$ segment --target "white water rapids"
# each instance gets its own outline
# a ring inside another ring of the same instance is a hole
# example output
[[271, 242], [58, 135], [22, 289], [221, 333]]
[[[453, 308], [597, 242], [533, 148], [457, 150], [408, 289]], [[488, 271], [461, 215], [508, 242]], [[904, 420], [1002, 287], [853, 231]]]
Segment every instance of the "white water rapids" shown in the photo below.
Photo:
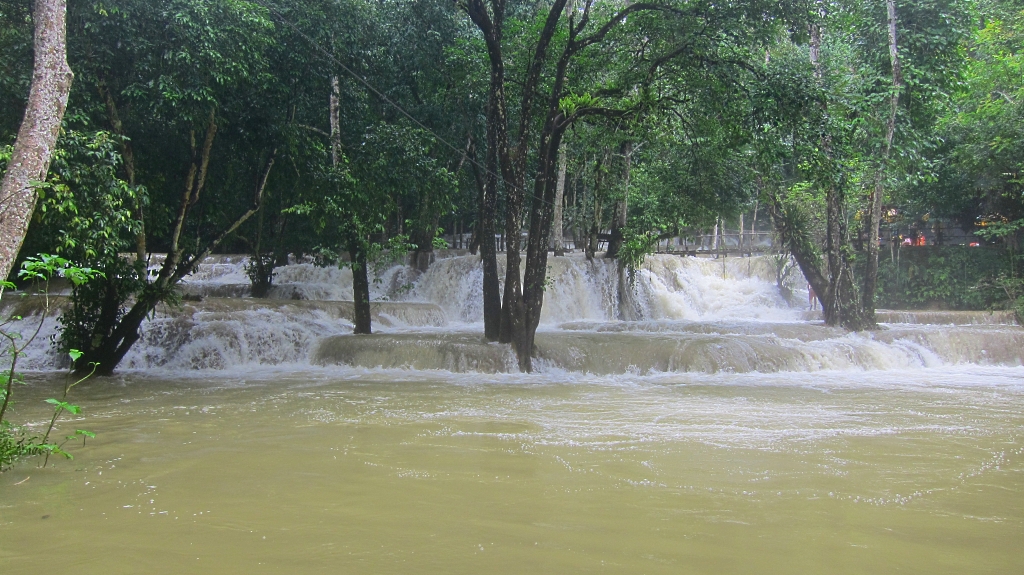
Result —
[[[882, 312], [883, 330], [857, 334], [826, 327], [808, 311], [803, 285], [791, 285], [792, 302], [780, 296], [771, 259], [712, 260], [662, 255], [650, 257], [632, 285], [622, 285], [614, 262], [553, 257], [533, 374], [518, 373], [510, 347], [482, 340], [480, 259], [468, 256], [437, 260], [423, 275], [398, 265], [382, 272], [373, 286], [374, 335], [353, 336], [350, 271], [296, 264], [279, 269], [271, 299], [249, 299], [243, 258], [214, 257], [182, 289], [190, 298], [177, 308], [162, 307], [143, 327], [142, 338], [113, 377], [93, 378], [71, 392], [82, 414], [61, 416], [54, 437], [89, 429], [97, 437], [66, 444], [74, 461], [22, 461], [0, 476], [0, 561], [4, 575], [39, 574], [41, 558], [60, 552], [61, 567], [79, 574], [282, 573], [508, 574], [571, 573], [739, 575], [753, 573], [840, 573], [1003, 574], [1020, 572], [1020, 541], [1024, 539], [1024, 333], [1007, 314], [980, 312]], [[11, 419], [37, 435], [46, 429], [66, 380], [48, 340], [57, 324], [49, 318], [22, 365], [34, 370], [16, 390]], [[38, 300], [4, 296], [4, 314], [24, 314], [21, 332], [36, 324]]]
[[[915, 368], [957, 364], [1020, 365], [1024, 354], [1024, 331], [1010, 324], [1007, 314], [910, 312], [881, 314], [887, 329], [868, 333], [848, 333], [807, 320], [806, 292], [796, 287], [794, 301], [787, 302], [780, 294], [771, 258], [704, 259], [669, 255], [651, 255], [630, 284], [611, 261], [573, 257], [551, 257], [541, 325], [537, 339], [537, 369], [542, 372], [580, 372], [600, 375], [672, 372], [761, 372]], [[212, 257], [181, 287], [189, 299], [176, 309], [164, 306], [144, 325], [142, 337], [121, 366], [131, 370], [227, 370], [270, 365], [338, 365], [365, 368], [429, 369], [456, 372], [515, 372], [514, 356], [509, 347], [482, 340], [482, 272], [478, 256], [463, 256], [437, 260], [422, 275], [402, 265], [382, 270], [371, 284], [374, 336], [351, 336], [351, 271], [299, 263], [277, 268], [270, 299], [249, 299], [244, 256]], [[61, 363], [49, 343], [57, 322], [50, 318], [22, 365], [28, 369], [54, 369]]]

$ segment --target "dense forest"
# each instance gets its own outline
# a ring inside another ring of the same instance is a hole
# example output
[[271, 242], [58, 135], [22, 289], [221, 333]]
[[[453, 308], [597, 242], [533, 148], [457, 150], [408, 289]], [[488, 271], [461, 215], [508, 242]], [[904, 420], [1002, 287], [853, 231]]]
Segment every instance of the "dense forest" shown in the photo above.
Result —
[[981, 261], [964, 250], [942, 252], [943, 234], [1001, 248], [992, 265], [975, 269], [953, 289], [963, 306], [1013, 305], [1022, 290], [1015, 261], [1024, 219], [1021, 170], [1024, 123], [1024, 7], [1012, 0], [761, 1], [722, 3], [693, 0], [638, 2], [466, 0], [247, 0], [70, 0], [0, 0], [0, 167], [18, 164], [17, 138], [29, 101], [43, 18], [66, 18], [65, 107], [54, 146], [45, 178], [23, 185], [31, 222], [18, 261], [43, 252], [99, 273], [74, 288], [58, 344], [82, 352], [79, 362], [110, 374], [139, 336], [139, 327], [159, 303], [177, 300], [176, 285], [210, 253], [247, 253], [254, 295], [265, 293], [289, 256], [353, 268], [357, 333], [370, 333], [369, 280], [374, 265], [401, 257], [422, 268], [447, 235], [482, 258], [485, 337], [512, 344], [522, 369], [529, 370], [551, 253], [561, 255], [565, 236], [592, 257], [616, 258], [627, 275], [666, 237], [690, 236], [761, 213], [823, 304], [825, 323], [853, 329], [872, 328], [878, 298], [914, 298], [894, 291], [890, 246], [927, 239], [937, 248], [920, 257], [918, 304], [935, 298], [921, 291], [953, 281], [933, 270]]

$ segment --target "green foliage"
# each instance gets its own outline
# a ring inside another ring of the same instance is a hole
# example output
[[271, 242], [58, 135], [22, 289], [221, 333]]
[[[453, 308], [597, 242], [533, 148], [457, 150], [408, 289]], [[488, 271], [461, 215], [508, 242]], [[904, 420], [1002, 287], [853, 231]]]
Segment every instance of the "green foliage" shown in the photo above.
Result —
[[386, 223], [403, 195], [415, 195], [427, 202], [444, 202], [449, 197], [454, 180], [453, 175], [433, 155], [432, 138], [420, 129], [378, 122], [368, 129], [358, 147], [352, 150], [345, 164], [334, 167], [321, 166], [315, 174], [314, 185], [304, 202], [290, 208], [288, 212], [307, 217], [313, 225], [320, 243], [319, 253], [327, 255], [327, 260], [337, 261], [342, 252], [362, 251], [372, 260], [372, 256], [400, 245], [408, 247], [407, 237], [391, 245], [370, 238], [386, 231]]
[[639, 234], [627, 232], [617, 257], [621, 265], [626, 269], [628, 278], [630, 282], [634, 282], [636, 272], [642, 265], [646, 256], [655, 250], [658, 240], [656, 235], [648, 233], [639, 233]]
[[944, 247], [931, 246], [899, 249], [893, 258], [887, 253], [883, 253], [879, 263], [878, 307], [894, 309], [921, 309], [930, 308], [964, 310], [980, 310], [1006, 306], [1013, 303], [1019, 295], [1012, 290], [1017, 280], [1012, 279], [1009, 256], [1004, 250], [989, 248], [973, 248], [965, 246], [952, 246]]
[[[25, 383], [24, 377], [17, 370], [18, 363], [28, 345], [38, 336], [40, 329], [50, 310], [50, 304], [48, 284], [54, 277], [61, 276], [78, 288], [103, 275], [94, 269], [74, 267], [68, 259], [47, 254], [41, 254], [36, 257], [26, 258], [19, 273], [20, 279], [43, 285], [39, 292], [45, 303], [34, 332], [26, 341], [20, 333], [7, 329], [10, 322], [22, 318], [13, 318], [0, 324], [0, 338], [5, 339], [3, 350], [9, 357], [9, 368], [0, 373], [0, 457], [0, 472], [21, 457], [42, 454], [46, 456], [44, 467], [50, 454], [59, 454], [70, 459], [72, 455], [63, 449], [64, 443], [73, 438], [96, 437], [90, 431], [79, 430], [60, 444], [49, 443], [49, 436], [57, 420], [64, 411], [80, 415], [81, 407], [67, 402], [67, 395], [71, 388], [85, 380], [88, 376], [66, 385], [61, 400], [47, 398], [46, 402], [54, 406], [54, 415], [46, 432], [42, 438], [29, 435], [23, 428], [14, 425], [5, 417], [13, 403], [14, 385]], [[77, 350], [70, 350], [68, 354], [73, 364], [83, 355]], [[5, 287], [12, 287], [7, 281]]]
[[6, 471], [17, 460], [36, 455], [44, 454], [44, 450], [39, 445], [36, 437], [29, 435], [24, 428], [14, 426], [8, 421], [2, 421], [0, 425], [0, 472]]
[[252, 293], [253, 297], [266, 297], [272, 285], [274, 275], [274, 258], [273, 254], [262, 254], [252, 255], [244, 267], [246, 274], [249, 278], [252, 285]]
[[[1024, 160], [1024, 51], [1024, 12], [1017, 1], [980, 2], [976, 19], [983, 24], [974, 30], [965, 45], [967, 52], [963, 60], [962, 82], [951, 93], [953, 100], [938, 123], [938, 135], [943, 143], [933, 153], [935, 180], [910, 189], [904, 199], [918, 210], [956, 219], [963, 225], [971, 225], [981, 218], [1000, 222], [1024, 219]], [[1015, 238], [1020, 234], [1014, 233], [1008, 237]]]
[[58, 141], [59, 148], [53, 160], [49, 178], [42, 187], [36, 213], [36, 222], [26, 243], [27, 251], [48, 246], [56, 249], [67, 268], [94, 271], [90, 281], [63, 273], [71, 283], [71, 303], [60, 317], [62, 330], [58, 341], [62, 350], [88, 349], [98, 330], [109, 330], [124, 312], [125, 304], [142, 290], [145, 284], [143, 271], [120, 254], [133, 251], [135, 235], [142, 227], [135, 214], [138, 205], [144, 205], [147, 196], [144, 187], [130, 185], [119, 176], [123, 138], [101, 131], [91, 133], [68, 131]]
[[[28, 95], [32, 72], [33, 52], [33, 27], [30, 15], [31, 3], [26, 2], [0, 1], [0, 54], [4, 54], [0, 61], [0, 110], [22, 110]], [[22, 114], [18, 113], [0, 114], [0, 147], [12, 141], [19, 128]]]
[[[39, 441], [38, 446], [46, 455], [42, 466], [45, 467], [51, 454], [59, 455], [69, 459], [73, 459], [73, 455], [62, 448], [69, 441], [81, 438], [84, 446], [86, 438], [95, 438], [95, 434], [86, 430], [76, 430], [73, 435], [66, 436], [62, 443], [49, 443], [49, 437], [57, 421], [65, 411], [76, 416], [82, 412], [81, 407], [67, 401], [68, 395], [71, 389], [92, 377], [99, 365], [93, 362], [91, 371], [79, 379], [72, 381], [69, 377], [66, 381], [61, 399], [48, 398], [45, 403], [53, 405], [54, 412], [43, 438]], [[72, 368], [83, 355], [80, 351], [73, 349], [67, 353], [72, 361]]]
[[143, 187], [130, 185], [117, 174], [122, 164], [121, 150], [125, 140], [106, 131], [84, 132], [71, 130], [63, 132], [51, 163], [50, 175], [40, 189], [36, 218], [40, 228], [33, 231], [35, 242], [48, 241], [58, 254], [81, 265], [99, 264], [129, 250], [141, 224], [133, 215], [136, 204], [145, 204], [146, 192]]

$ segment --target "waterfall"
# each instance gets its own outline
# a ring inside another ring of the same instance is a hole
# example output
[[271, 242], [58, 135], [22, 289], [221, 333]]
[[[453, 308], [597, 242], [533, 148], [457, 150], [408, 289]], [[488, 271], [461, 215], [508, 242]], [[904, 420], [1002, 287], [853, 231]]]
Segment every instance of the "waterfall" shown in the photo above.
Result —
[[[600, 259], [589, 261], [581, 257], [549, 257], [549, 274], [540, 324], [549, 326], [580, 320], [613, 321], [619, 318], [652, 319], [672, 319], [677, 320], [751, 318], [779, 321], [797, 321], [800, 313], [789, 308], [772, 280], [767, 279], [769, 270], [764, 258], [735, 259], [726, 261], [680, 257], [672, 255], [651, 255], [636, 273], [633, 285], [620, 288], [633, 294], [632, 302], [619, 296], [621, 278], [615, 261]], [[437, 303], [455, 320], [470, 323], [482, 322], [482, 271], [478, 257], [465, 256], [437, 261], [419, 280], [412, 295], [415, 299]], [[635, 308], [624, 312], [618, 308], [622, 301]], [[504, 275], [504, 262], [499, 257], [499, 277]]]
[[[880, 312], [880, 320], [893, 322], [879, 332], [851, 334], [806, 320], [807, 310], [793, 308], [780, 295], [769, 258], [709, 259], [652, 254], [629, 282], [614, 261], [571, 256], [550, 258], [544, 305], [537, 341], [538, 369], [600, 374], [674, 372], [758, 372], [917, 368], [960, 363], [1020, 365], [1024, 346], [1024, 330], [1010, 324], [1010, 315], [979, 312]], [[399, 264], [378, 270], [371, 283], [374, 336], [352, 336], [351, 270], [297, 263], [277, 268], [270, 299], [250, 299], [244, 256], [218, 256], [205, 261], [181, 287], [190, 298], [178, 307], [160, 306], [143, 327], [140, 340], [125, 358], [122, 368], [180, 370], [245, 368], [262, 365], [339, 365], [372, 368], [438, 369], [459, 372], [515, 372], [516, 363], [508, 346], [484, 342], [482, 335], [482, 271], [479, 256], [439, 258], [424, 273]], [[58, 326], [52, 317], [45, 322], [42, 335], [30, 347], [22, 364], [26, 369], [55, 369], [63, 361], [49, 343]], [[23, 332], [40, 313], [38, 299], [4, 295], [3, 314], [25, 316]], [[953, 330], [933, 324], [966, 324]]]

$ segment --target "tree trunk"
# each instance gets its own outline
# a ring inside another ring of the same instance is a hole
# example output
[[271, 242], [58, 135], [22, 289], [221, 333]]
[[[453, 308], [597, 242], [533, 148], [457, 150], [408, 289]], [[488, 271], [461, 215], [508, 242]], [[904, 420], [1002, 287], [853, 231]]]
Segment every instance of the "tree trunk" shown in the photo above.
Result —
[[[363, 238], [354, 235], [345, 242], [346, 248], [349, 253], [353, 282], [354, 334], [371, 334], [371, 320], [366, 247]], [[337, 169], [341, 160], [342, 150], [340, 128], [340, 89], [338, 76], [334, 75], [331, 79], [331, 89], [329, 101], [329, 117], [332, 166]]]
[[497, 249], [495, 243], [495, 216], [498, 192], [498, 129], [496, 117], [498, 113], [497, 94], [495, 84], [501, 81], [499, 74], [492, 70], [492, 82], [488, 100], [487, 147], [485, 162], [486, 170], [484, 184], [478, 209], [477, 231], [479, 238], [481, 260], [483, 276], [482, 284], [483, 300], [484, 330], [485, 339], [489, 341], [498, 341], [500, 334], [502, 307], [497, 261]]
[[870, 213], [866, 221], [868, 245], [866, 269], [863, 285], [862, 306], [867, 317], [874, 323], [875, 297], [877, 282], [880, 229], [884, 188], [884, 179], [890, 156], [894, 134], [900, 93], [903, 83], [897, 38], [897, 16], [895, 0], [886, 0], [888, 20], [888, 30], [890, 61], [892, 72], [892, 92], [890, 98], [890, 111], [886, 126], [886, 134], [885, 145], [879, 169], [876, 175], [875, 184], [869, 199]]
[[[533, 102], [547, 58], [547, 52], [566, 4], [566, 0], [554, 0], [547, 13], [543, 27], [533, 48], [533, 54], [520, 91], [521, 95], [517, 139], [514, 151], [509, 145], [508, 116], [504, 87], [504, 57], [502, 48], [505, 1], [490, 2], [493, 13], [489, 13], [483, 0], [468, 0], [462, 7], [482, 33], [487, 46], [491, 75], [488, 115], [488, 154], [495, 153], [500, 167], [506, 195], [505, 233], [506, 249], [506, 275], [504, 295], [501, 302], [501, 320], [498, 341], [515, 344], [521, 358], [524, 350], [513, 340], [520, 341], [524, 326], [523, 290], [520, 275], [521, 266], [520, 257], [522, 220], [525, 196], [525, 178], [535, 107]], [[487, 317], [488, 296], [485, 292], [485, 334], [487, 330]]]
[[552, 234], [553, 236], [553, 250], [555, 256], [564, 256], [565, 252], [563, 244], [563, 210], [564, 192], [566, 180], [567, 162], [567, 155], [564, 142], [559, 147], [559, 152], [557, 184], [554, 201], [553, 226]]
[[337, 168], [341, 160], [342, 150], [340, 128], [340, 89], [339, 78], [336, 74], [331, 77], [331, 90], [329, 100], [329, 116], [332, 165]]
[[496, 229], [495, 220], [500, 171], [507, 184], [511, 182], [509, 170], [507, 132], [507, 116], [504, 86], [504, 58], [501, 44], [503, 36], [504, 12], [504, 2], [493, 3], [494, 15], [489, 14], [483, 0], [470, 0], [463, 6], [473, 22], [482, 32], [487, 48], [490, 71], [490, 81], [488, 91], [486, 136], [487, 143], [485, 184], [482, 201], [479, 206], [478, 223], [480, 239], [480, 249], [483, 272], [483, 305], [485, 338], [490, 341], [500, 340], [503, 311], [497, 269], [497, 250], [494, 243]]
[[10, 161], [0, 187], [0, 281], [7, 278], [18, 255], [33, 213], [37, 197], [34, 182], [45, 181], [52, 155], [56, 144], [74, 76], [66, 61], [66, 0], [35, 0], [33, 7], [34, 37], [34, 68], [28, 101]]
[[[808, 283], [817, 294], [824, 294], [828, 289], [828, 280], [822, 270], [820, 257], [815, 253], [813, 241], [807, 232], [807, 223], [805, 217], [796, 207], [784, 205], [781, 199], [775, 194], [768, 194], [767, 209], [772, 220], [781, 242], [792, 254]], [[826, 315], [826, 324], [832, 325], [829, 320]]]
[[598, 158], [595, 167], [595, 176], [594, 187], [592, 195], [593, 199], [593, 218], [591, 222], [586, 250], [586, 256], [588, 260], [592, 260], [595, 256], [599, 248], [599, 235], [601, 226], [602, 214], [601, 195], [603, 192], [604, 172], [603, 166], [609, 152], [606, 149], [604, 154]]
[[739, 229], [738, 250], [741, 257], [745, 255], [749, 255], [749, 253], [745, 251], [745, 243], [746, 235], [744, 225], [744, 217], [743, 213], [740, 213], [739, 218]]
[[353, 334], [371, 334], [371, 315], [366, 244], [362, 238], [354, 237], [348, 243], [348, 248], [351, 258], [351, 268], [353, 279], [354, 325]]
[[615, 202], [610, 238], [608, 247], [605, 258], [616, 258], [622, 246], [624, 239], [624, 231], [627, 220], [628, 198], [630, 177], [632, 145], [628, 141], [623, 143], [622, 148], [622, 153], [624, 160], [624, 184], [623, 197]]
[[[538, 175], [535, 181], [533, 201], [531, 207], [524, 285], [524, 329], [518, 340], [514, 342], [521, 371], [531, 371], [535, 336], [542, 310], [546, 279], [549, 235], [556, 204], [555, 199], [560, 180], [559, 175], [560, 169], [556, 169], [563, 130], [559, 125], [563, 118], [560, 114], [550, 113], [541, 137]], [[560, 85], [562, 78], [556, 76], [556, 85]]]
[[[873, 316], [865, 313], [859, 302], [848, 253], [847, 220], [845, 216], [846, 194], [842, 185], [829, 179], [825, 189], [826, 209], [826, 232], [824, 248], [828, 281], [825, 292], [813, 287], [822, 304], [823, 316], [827, 325], [840, 325], [849, 329], [865, 329], [874, 325]], [[821, 38], [821, 27], [814, 23], [810, 30], [810, 57], [816, 79], [820, 81], [823, 75], [820, 58]], [[831, 135], [825, 134], [819, 141], [829, 166], [834, 165]], [[827, 112], [827, 103], [821, 103], [822, 110]]]
[[826, 325], [843, 327], [847, 329], [860, 330], [869, 327], [874, 322], [868, 322], [862, 314], [858, 304], [850, 273], [843, 273], [834, 280], [839, 289], [830, 288], [832, 282], [822, 269], [822, 260], [815, 248], [814, 240], [807, 231], [809, 227], [806, 216], [797, 205], [785, 204], [777, 195], [769, 194], [767, 208], [782, 242], [790, 251], [811, 288], [822, 298], [823, 308], [823, 318]]
[[754, 207], [750, 229], [750, 249], [751, 255], [753, 255], [754, 243], [756, 240], [756, 226], [757, 218], [758, 202], [756, 199], [755, 202]]
[[83, 355], [75, 364], [76, 374], [90, 373], [93, 362], [97, 364], [96, 375], [110, 375], [139, 338], [141, 325], [152, 313], [156, 306], [167, 299], [181, 279], [188, 275], [226, 239], [261, 208], [266, 184], [275, 161], [276, 149], [272, 151], [264, 166], [256, 186], [253, 205], [206, 245], [202, 251], [189, 258], [183, 258], [185, 252], [178, 244], [181, 230], [188, 215], [190, 205], [196, 201], [203, 188], [209, 160], [209, 155], [216, 129], [215, 116], [211, 111], [207, 133], [201, 154], [197, 158], [193, 141], [193, 157], [189, 171], [189, 183], [186, 188], [174, 226], [171, 247], [155, 280], [147, 285], [138, 296], [129, 310], [117, 320], [121, 311], [120, 304], [104, 306], [104, 314], [111, 314], [112, 320], [101, 319], [94, 330], [93, 343], [84, 351]]
[[[98, 91], [106, 106], [110, 123], [114, 133], [122, 137], [121, 146], [122, 159], [127, 183], [134, 188], [136, 182], [133, 146], [124, 129], [116, 102], [105, 81], [101, 80], [97, 87]], [[136, 268], [141, 280], [146, 281], [146, 268], [147, 246], [142, 198], [137, 195], [134, 202], [133, 211], [133, 217], [137, 222], [139, 227], [136, 233]]]

